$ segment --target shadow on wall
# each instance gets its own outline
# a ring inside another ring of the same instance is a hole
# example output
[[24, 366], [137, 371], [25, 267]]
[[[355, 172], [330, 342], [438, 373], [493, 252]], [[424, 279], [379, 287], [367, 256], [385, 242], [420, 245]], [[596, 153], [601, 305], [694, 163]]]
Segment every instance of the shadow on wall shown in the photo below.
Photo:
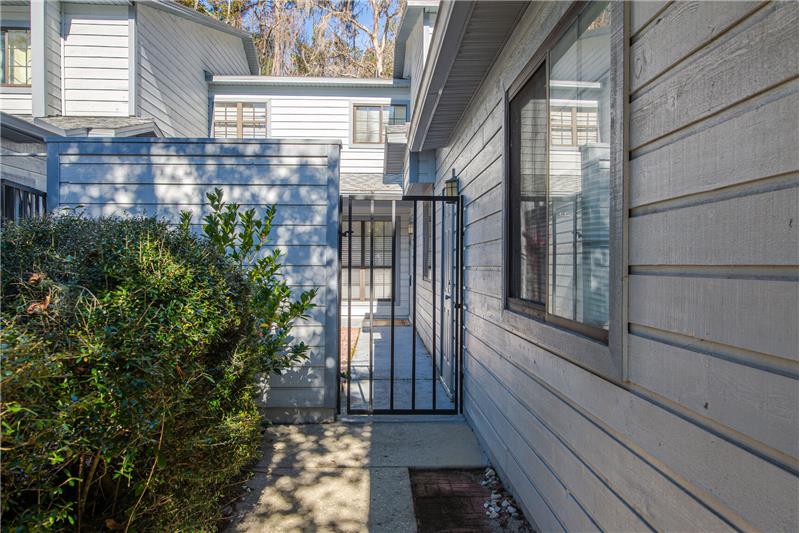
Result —
[[60, 151], [48, 158], [58, 157], [59, 193], [57, 197], [61, 208], [79, 208], [88, 216], [155, 216], [177, 225], [182, 211], [192, 211], [194, 231], [202, 231], [202, 218], [211, 211], [205, 196], [216, 188], [223, 189], [225, 203], [238, 203], [242, 209], [255, 208], [260, 216], [268, 205], [277, 205], [277, 210], [265, 254], [277, 249], [282, 252], [283, 275], [295, 294], [314, 287], [320, 288], [308, 320], [297, 322], [293, 332], [296, 341], [304, 341], [310, 348], [309, 359], [281, 376], [272, 378], [269, 394], [285, 406], [318, 407], [325, 403], [325, 365], [335, 366], [335, 360], [326, 361], [325, 332], [329, 301], [337, 292], [337, 278], [328, 274], [331, 255], [329, 223], [335, 167], [330, 165], [329, 156], [336, 145], [303, 141], [223, 141], [211, 139], [92, 139], [51, 143], [50, 149]]

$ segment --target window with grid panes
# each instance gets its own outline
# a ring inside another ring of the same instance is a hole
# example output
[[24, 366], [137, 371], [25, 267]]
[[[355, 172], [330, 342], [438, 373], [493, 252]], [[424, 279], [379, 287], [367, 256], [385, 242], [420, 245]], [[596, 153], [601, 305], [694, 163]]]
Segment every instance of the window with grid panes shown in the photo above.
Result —
[[214, 138], [243, 138], [262, 139], [267, 138], [267, 103], [214, 102], [213, 134]]
[[0, 84], [8, 86], [31, 86], [31, 57], [30, 30], [23, 28], [1, 28], [0, 33], [0, 38], [2, 46], [2, 55], [0, 69]]

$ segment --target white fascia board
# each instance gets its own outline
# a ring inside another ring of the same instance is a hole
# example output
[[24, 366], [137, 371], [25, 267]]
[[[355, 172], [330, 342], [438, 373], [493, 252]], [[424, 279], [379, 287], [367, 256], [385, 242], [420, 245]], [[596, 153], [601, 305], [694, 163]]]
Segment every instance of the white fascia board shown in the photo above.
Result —
[[367, 78], [304, 77], [296, 76], [247, 76], [225, 75], [213, 75], [209, 83], [213, 86], [230, 86], [240, 85], [244, 86], [287, 87], [297, 86], [324, 87], [352, 87], [375, 88], [410, 88], [410, 82], [406, 80]]

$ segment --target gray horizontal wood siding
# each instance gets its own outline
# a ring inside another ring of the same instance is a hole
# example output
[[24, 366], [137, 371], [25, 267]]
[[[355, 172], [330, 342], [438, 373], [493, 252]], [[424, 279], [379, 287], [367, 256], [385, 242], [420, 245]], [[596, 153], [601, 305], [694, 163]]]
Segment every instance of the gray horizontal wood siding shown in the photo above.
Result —
[[43, 191], [46, 190], [46, 151], [44, 143], [17, 143], [3, 137], [0, 141], [0, 176], [4, 179]]
[[[465, 415], [499, 471], [541, 530], [640, 530], [711, 531], [734, 529], [795, 530], [798, 514], [797, 257], [798, 253], [797, 152], [797, 3], [634, 2], [630, 7], [627, 31], [630, 107], [625, 119], [631, 144], [626, 180], [627, 288], [623, 381], [611, 381], [570, 362], [579, 341], [553, 342], [566, 332], [508, 313], [503, 302], [504, 139], [503, 94], [570, 6], [566, 3], [531, 3], [446, 145], [437, 151], [436, 194], [454, 168], [464, 197], [465, 315]], [[420, 282], [418, 317], [424, 320], [430, 306]]]
[[337, 277], [339, 145], [335, 143], [306, 141], [216, 141], [205, 139], [164, 139], [98, 140], [54, 139], [48, 145], [48, 208], [79, 207], [89, 216], [117, 216], [148, 215], [162, 217], [177, 224], [181, 210], [191, 210], [197, 226], [208, 211], [206, 193], [217, 187], [223, 188], [226, 201], [260, 209], [273, 204], [278, 206], [271, 237], [271, 249], [280, 249], [283, 254], [284, 274], [295, 293], [318, 286], [317, 306], [306, 321], [299, 321], [293, 332], [295, 339], [311, 346], [309, 359], [281, 376], [269, 378], [266, 413], [273, 421], [301, 421], [332, 418], [336, 407], [337, 313], [338, 292]]
[[137, 76], [136, 92], [138, 115], [154, 119], [165, 136], [192, 137], [209, 137], [209, 95], [205, 72], [223, 75], [249, 75], [250, 71], [241, 38], [169, 14], [140, 2], [136, 6]]

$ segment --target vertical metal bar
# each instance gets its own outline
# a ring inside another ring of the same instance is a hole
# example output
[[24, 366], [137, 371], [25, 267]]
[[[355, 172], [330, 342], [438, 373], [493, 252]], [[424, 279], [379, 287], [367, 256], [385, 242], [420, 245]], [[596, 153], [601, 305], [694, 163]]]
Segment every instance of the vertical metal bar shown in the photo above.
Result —
[[352, 333], [351, 321], [352, 317], [352, 230], [352, 197], [348, 197], [348, 225], [347, 240], [348, 266], [347, 321], [347, 352], [346, 356], [347, 362], [347, 396], [346, 400], [348, 414], [351, 409], [351, 384], [352, 378], [351, 367], [352, 341], [351, 337]]
[[552, 244], [552, 263], [551, 261], [552, 275], [550, 293], [545, 295], [544, 294], [547, 312], [554, 312], [553, 308], [554, 306], [556, 295], [557, 245], [557, 213], [554, 204], [550, 203], [548, 199], [548, 203], [551, 207], [551, 220], [550, 222], [552, 227], [551, 232], [553, 241]]
[[417, 267], [417, 214], [418, 216], [417, 206], [418, 202], [415, 200], [413, 206], [413, 216], [412, 229], [413, 233], [412, 254], [413, 258], [412, 275], [412, 296], [411, 300], [412, 310], [412, 327], [411, 374], [411, 410], [415, 411], [416, 362], [416, 339], [417, 335], [416, 320], [417, 305], [416, 305]]
[[431, 242], [432, 274], [432, 296], [431, 300], [432, 310], [431, 316], [432, 320], [431, 331], [432, 336], [431, 341], [432, 355], [431, 353], [432, 367], [432, 409], [436, 410], [436, 316], [436, 247], [435, 243], [436, 225], [436, 204], [434, 200], [431, 200], [432, 222], [431, 234], [432, 234]]
[[374, 320], [374, 309], [373, 305], [374, 293], [374, 207], [375, 202], [373, 198], [370, 202], [369, 237], [369, 316], [370, 317], [369, 324], [369, 410], [371, 413], [373, 409], [374, 391], [374, 363], [373, 342]]
[[[446, 230], [446, 218], [447, 204], [442, 201], [441, 233], [441, 249], [442, 257], [440, 262], [442, 290], [440, 296], [440, 310], [439, 315], [440, 319], [439, 332], [439, 373], [443, 375], [444, 363], [444, 352], [445, 346], [444, 342], [445, 332], [445, 323], [446, 287], [447, 281], [446, 277], [447, 271]], [[446, 196], [444, 188], [441, 193], [442, 197]]]
[[578, 209], [578, 197], [576, 196], [573, 200], [573, 214], [572, 218], [573, 228], [573, 238], [572, 249], [573, 265], [572, 272], [573, 276], [572, 280], [573, 290], [572, 300], [573, 320], [577, 320], [578, 283], [577, 245], [578, 243], [577, 217]]
[[338, 261], [337, 278], [338, 296], [336, 315], [337, 313], [337, 342], [336, 395], [336, 411], [337, 415], [341, 414], [341, 394], [342, 382], [341, 378], [342, 372], [341, 328], [342, 324], [341, 316], [342, 300], [343, 296], [342, 287], [342, 244], [343, 200], [340, 195], [338, 206], [338, 216], [337, 220], [338, 226], [337, 230], [338, 236]]
[[396, 279], [396, 236], [396, 222], [395, 218], [396, 212], [396, 201], [392, 200], [392, 208], [391, 212], [392, 226], [391, 263], [391, 301], [390, 324], [390, 402], [389, 406], [390, 410], [394, 410], [394, 367], [395, 345], [395, 317], [396, 287], [395, 283]]
[[464, 335], [465, 329], [464, 318], [465, 314], [464, 295], [465, 289], [463, 257], [464, 249], [463, 216], [463, 200], [461, 195], [458, 196], [458, 221], [457, 223], [458, 239], [457, 262], [458, 266], [458, 281], [457, 288], [459, 301], [458, 310], [458, 329], [457, 366], [457, 375], [458, 383], [456, 388], [457, 396], [456, 407], [459, 413], [463, 413], [463, 369], [464, 347]]

